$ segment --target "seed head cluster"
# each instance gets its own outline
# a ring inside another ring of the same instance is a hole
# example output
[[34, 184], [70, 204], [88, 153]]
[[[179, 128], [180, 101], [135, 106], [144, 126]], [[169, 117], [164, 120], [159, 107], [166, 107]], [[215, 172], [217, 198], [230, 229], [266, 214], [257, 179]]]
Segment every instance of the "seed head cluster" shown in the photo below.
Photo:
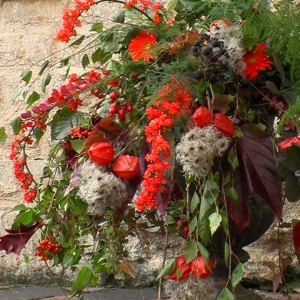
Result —
[[100, 167], [88, 161], [81, 166], [80, 173], [80, 180], [79, 193], [81, 197], [84, 201], [88, 203], [88, 212], [92, 215], [104, 215], [106, 211], [111, 209], [114, 210], [121, 207], [123, 203], [127, 201], [127, 195], [126, 186], [124, 182], [113, 174], [101, 167]]
[[164, 288], [166, 294], [170, 300], [182, 300], [186, 299], [185, 295], [187, 295], [189, 300], [216, 300], [218, 293], [218, 289], [214, 285], [213, 280], [209, 278], [203, 279], [194, 278], [190, 278], [182, 282], [170, 281], [166, 281]]
[[185, 173], [191, 176], [195, 176], [199, 178], [202, 178], [208, 175], [211, 168], [212, 162], [214, 158], [218, 156], [222, 156], [228, 148], [230, 144], [231, 139], [223, 136], [214, 126], [207, 126], [203, 128], [196, 127], [191, 130], [182, 137], [181, 142], [177, 145], [176, 150], [176, 157], [177, 161], [181, 164]]

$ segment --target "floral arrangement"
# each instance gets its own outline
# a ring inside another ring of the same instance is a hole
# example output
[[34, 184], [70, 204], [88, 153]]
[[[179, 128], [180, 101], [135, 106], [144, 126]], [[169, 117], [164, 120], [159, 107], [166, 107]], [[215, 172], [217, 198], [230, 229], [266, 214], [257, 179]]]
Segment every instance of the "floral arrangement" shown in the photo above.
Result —
[[[246, 230], [255, 231], [254, 226], [262, 206], [263, 233], [270, 225], [275, 215], [281, 223], [284, 198], [293, 203], [299, 200], [300, 141], [298, 136], [300, 105], [300, 74], [297, 69], [299, 42], [297, 34], [291, 35], [290, 24], [299, 24], [299, 7], [290, 1], [279, 1], [273, 4], [266, 1], [201, 1], [173, 0], [166, 5], [148, 0], [112, 1], [119, 4], [121, 10], [112, 27], [105, 29], [102, 22], [94, 23], [89, 34], [77, 37], [77, 30], [88, 10], [106, 0], [74, 0], [73, 6], [64, 9], [62, 26], [54, 40], [69, 43], [71, 47], [81, 47], [83, 74], [69, 74], [73, 56], [60, 60], [60, 67], [66, 69], [64, 84], [49, 91], [49, 85], [56, 71], [49, 59], [43, 63], [37, 76], [41, 81], [41, 91], [31, 90], [32, 71], [26, 69], [21, 76], [25, 84], [23, 96], [29, 108], [11, 123], [15, 135], [11, 145], [10, 158], [13, 162], [15, 175], [24, 193], [24, 204], [16, 206], [17, 215], [8, 234], [0, 239], [0, 249], [18, 255], [35, 231], [41, 228], [42, 236], [35, 255], [47, 264], [60, 265], [79, 271], [72, 287], [72, 295], [80, 294], [86, 286], [97, 284], [97, 273], [125, 273], [134, 276], [125, 246], [129, 236], [139, 236], [142, 248], [146, 242], [143, 233], [153, 226], [159, 227], [167, 240], [169, 234], [183, 236], [182, 250], [163, 267], [157, 279], [174, 284], [172, 299], [200, 299], [202, 280], [211, 276], [218, 263], [215, 253], [221, 251], [229, 271], [227, 285], [212, 297], [220, 299], [234, 299], [234, 289], [243, 277], [243, 265], [239, 260], [233, 268], [233, 260], [238, 259], [234, 251], [255, 240], [255, 238], [241, 245], [235, 242], [235, 236], [245, 236]], [[31, 173], [26, 150], [34, 143], [38, 143], [49, 129], [51, 138], [51, 148], [41, 178], [35, 179]], [[293, 235], [295, 254], [300, 255], [300, 221], [295, 221]], [[249, 207], [255, 203], [255, 211]]]

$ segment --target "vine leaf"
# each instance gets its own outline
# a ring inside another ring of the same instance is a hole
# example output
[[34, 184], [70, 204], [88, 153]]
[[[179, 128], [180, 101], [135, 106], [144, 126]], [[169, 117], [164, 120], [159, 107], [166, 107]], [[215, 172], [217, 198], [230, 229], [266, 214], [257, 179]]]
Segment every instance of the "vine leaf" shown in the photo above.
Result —
[[123, 273], [125, 273], [131, 277], [131, 278], [135, 279], [135, 275], [133, 270], [132, 268], [135, 263], [136, 265], [136, 262], [135, 261], [125, 260], [125, 261], [119, 264], [116, 268], [117, 274], [120, 275]]
[[22, 250], [25, 246], [26, 244], [35, 232], [46, 223], [42, 222], [38, 222], [33, 225], [28, 227], [27, 227], [22, 224], [20, 224], [20, 228], [17, 230], [10, 230], [6, 229], [7, 234], [5, 236], [1, 236], [0, 239], [0, 250], [2, 250], [6, 251], [6, 254], [14, 253], [15, 255], [19, 256]]
[[238, 195], [238, 202], [235, 204], [230, 201], [227, 202], [232, 219], [239, 227], [242, 231], [248, 226], [250, 217], [247, 204], [250, 197], [256, 195], [263, 200], [280, 220], [282, 217], [282, 212], [283, 204], [281, 190], [281, 185], [277, 180], [276, 163], [273, 151], [273, 142], [269, 134], [263, 131], [253, 124], [247, 124], [240, 127], [243, 136], [237, 140], [236, 147], [237, 155], [239, 162], [239, 166], [235, 171], [233, 175], [234, 181], [234, 187]]

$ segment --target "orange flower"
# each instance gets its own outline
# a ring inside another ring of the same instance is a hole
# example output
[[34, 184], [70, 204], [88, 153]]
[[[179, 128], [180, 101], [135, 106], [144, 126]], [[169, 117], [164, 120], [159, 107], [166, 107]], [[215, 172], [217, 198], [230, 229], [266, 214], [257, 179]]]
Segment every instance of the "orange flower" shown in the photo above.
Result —
[[143, 60], [147, 63], [149, 63], [151, 58], [152, 59], [154, 58], [153, 49], [154, 45], [158, 42], [157, 41], [156, 37], [152, 34], [148, 32], [142, 32], [131, 41], [128, 48], [129, 49], [129, 53], [131, 56], [134, 62], [138, 61]]
[[259, 71], [264, 71], [268, 69], [269, 71], [272, 67], [272, 61], [262, 52], [266, 52], [267, 48], [268, 47], [264, 44], [256, 44], [253, 49], [245, 54], [243, 58], [246, 65], [246, 68], [244, 72], [245, 77], [247, 77], [251, 81], [256, 77], [258, 76]]

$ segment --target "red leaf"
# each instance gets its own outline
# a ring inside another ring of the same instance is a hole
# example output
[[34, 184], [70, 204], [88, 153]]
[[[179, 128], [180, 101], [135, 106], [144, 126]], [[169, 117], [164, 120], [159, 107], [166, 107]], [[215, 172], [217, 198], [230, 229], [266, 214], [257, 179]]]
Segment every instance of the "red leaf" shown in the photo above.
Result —
[[300, 255], [300, 221], [296, 223], [293, 228], [293, 242], [295, 250], [296, 255]]
[[257, 195], [261, 200], [265, 202], [274, 213], [280, 220], [282, 217], [282, 213], [283, 203], [281, 191], [281, 185], [277, 180], [276, 176], [277, 174], [275, 165], [276, 161], [274, 156], [273, 141], [269, 134], [261, 130], [256, 126], [252, 124], [247, 124], [240, 127], [243, 137], [237, 140], [236, 147], [239, 166], [234, 173], [234, 187], [238, 194], [240, 200], [236, 203], [228, 202], [230, 213], [233, 220], [239, 227], [241, 231], [247, 227], [249, 223], [249, 218], [248, 201], [251, 195]]
[[115, 123], [114, 118], [115, 117], [108, 117], [101, 119], [99, 122], [91, 132], [87, 139], [85, 141], [84, 146], [81, 152], [81, 154], [83, 154], [88, 151], [93, 144], [97, 142], [111, 142], [118, 138], [120, 134], [121, 134], [123, 130]]
[[44, 222], [40, 222], [28, 227], [27, 227], [21, 224], [19, 230], [10, 230], [6, 229], [7, 235], [0, 237], [0, 250], [2, 250], [6, 251], [6, 254], [14, 253], [15, 255], [19, 256], [22, 250], [33, 234], [41, 227], [45, 224]]
[[282, 152], [290, 148], [294, 145], [298, 147], [300, 147], [300, 139], [297, 137], [293, 137], [289, 138], [279, 144], [278, 147], [279, 151]]

